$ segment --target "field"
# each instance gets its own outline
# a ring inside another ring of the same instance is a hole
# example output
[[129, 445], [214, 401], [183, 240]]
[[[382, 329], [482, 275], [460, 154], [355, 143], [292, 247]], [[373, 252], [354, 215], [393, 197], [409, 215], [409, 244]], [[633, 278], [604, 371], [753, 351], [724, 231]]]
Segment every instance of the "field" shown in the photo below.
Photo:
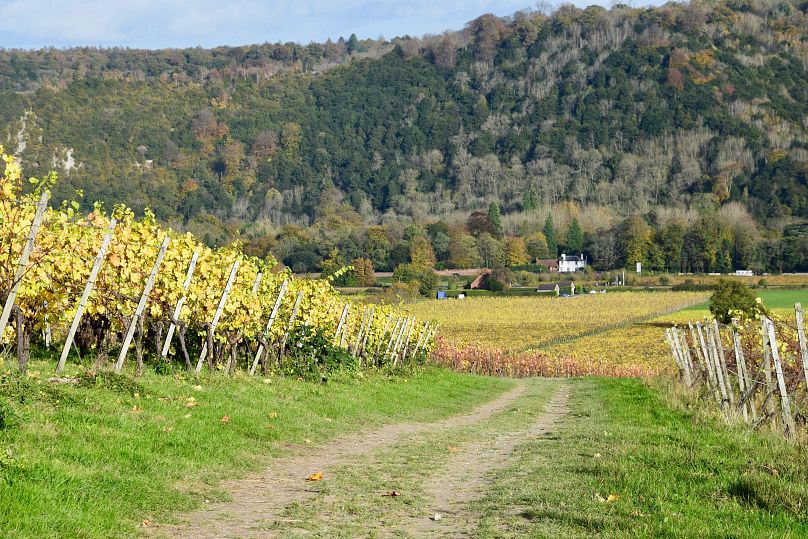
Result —
[[[592, 374], [624, 376], [644, 376], [675, 372], [663, 328], [697, 321], [709, 315], [707, 300], [709, 293], [678, 292], [627, 292], [623, 293], [571, 298], [469, 298], [461, 307], [452, 300], [423, 302], [409, 307], [420, 316], [438, 320], [442, 326], [437, 355], [457, 368], [478, 372], [518, 375], [551, 375], [570, 376]], [[808, 305], [808, 290], [763, 289], [755, 291], [775, 316], [793, 321], [795, 301]], [[453, 359], [465, 356], [465, 362]]]
[[409, 310], [421, 319], [438, 321], [441, 328], [440, 332], [448, 341], [457, 345], [482, 345], [505, 349], [524, 350], [545, 348], [559, 342], [650, 318], [660, 314], [675, 311], [705, 300], [708, 294], [696, 292], [623, 292], [579, 296], [567, 298], [470, 298], [463, 300], [425, 301], [409, 306]]

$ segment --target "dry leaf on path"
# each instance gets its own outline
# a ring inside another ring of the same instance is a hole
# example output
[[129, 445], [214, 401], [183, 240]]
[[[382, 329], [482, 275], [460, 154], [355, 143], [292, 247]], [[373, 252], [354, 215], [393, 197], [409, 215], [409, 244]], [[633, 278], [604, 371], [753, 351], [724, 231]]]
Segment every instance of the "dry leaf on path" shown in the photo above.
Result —
[[321, 471], [313, 473], [306, 478], [306, 481], [321, 481], [323, 478], [323, 472]]
[[451, 445], [447, 446], [447, 451], [451, 453], [455, 453], [459, 451], [459, 448], [456, 446]]
[[397, 497], [401, 496], [401, 493], [400, 492], [396, 490], [391, 490], [393, 491], [388, 491], [384, 494], [381, 496]]
[[151, 525], [151, 521], [149, 519], [145, 519], [142, 521], [142, 525], [145, 527], [149, 526]]

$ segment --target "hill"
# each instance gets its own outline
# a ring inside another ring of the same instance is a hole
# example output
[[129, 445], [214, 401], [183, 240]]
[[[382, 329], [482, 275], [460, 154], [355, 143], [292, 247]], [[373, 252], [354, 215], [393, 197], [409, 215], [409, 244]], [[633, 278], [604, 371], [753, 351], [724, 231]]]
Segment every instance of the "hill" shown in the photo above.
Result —
[[[503, 213], [506, 232], [521, 233], [520, 223], [540, 224], [546, 215], [564, 207], [582, 223], [590, 252], [598, 228], [610, 229], [637, 214], [655, 229], [677, 219], [690, 227], [702, 215], [732, 214], [730, 225], [756, 228], [754, 236], [801, 239], [808, 209], [808, 3], [803, 1], [724, 0], [646, 8], [561, 7], [552, 15], [528, 10], [503, 19], [484, 14], [456, 33], [388, 41], [351, 39], [312, 45], [270, 44], [232, 48], [147, 51], [116, 49], [0, 50], [0, 119], [7, 147], [16, 151], [31, 174], [54, 167], [63, 172], [56, 198], [70, 198], [75, 189], [82, 189], [88, 210], [94, 199], [130, 205], [138, 211], [150, 206], [161, 221], [197, 232], [210, 243], [223, 243], [237, 233], [259, 245], [277, 245], [277, 232], [285, 225], [309, 226], [335, 219], [351, 228], [380, 223], [444, 220], [451, 224], [495, 200]], [[708, 270], [717, 264], [715, 255], [700, 267]], [[321, 259], [332, 245], [319, 249]]]

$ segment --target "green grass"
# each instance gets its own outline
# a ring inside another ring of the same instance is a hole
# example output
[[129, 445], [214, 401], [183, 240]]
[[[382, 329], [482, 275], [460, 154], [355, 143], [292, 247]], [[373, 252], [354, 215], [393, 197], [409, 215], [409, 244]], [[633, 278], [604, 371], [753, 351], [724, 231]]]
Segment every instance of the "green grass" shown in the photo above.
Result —
[[[591, 379], [575, 383], [568, 419], [556, 430], [518, 447], [513, 464], [495, 475], [493, 488], [477, 506], [482, 515], [478, 537], [805, 537], [808, 533], [808, 471], [805, 467], [806, 450], [772, 435], [751, 435], [741, 428], [729, 426], [716, 419], [674, 410], [659, 397], [658, 393], [636, 380]], [[611, 493], [619, 497], [614, 502], [603, 502]]]
[[165, 520], [174, 512], [190, 510], [208, 499], [221, 499], [224, 493], [216, 488], [223, 478], [231, 478], [265, 465], [272, 456], [287, 453], [307, 444], [320, 444], [339, 434], [392, 421], [435, 419], [463, 411], [509, 388], [513, 381], [462, 375], [428, 368], [405, 379], [374, 375], [360, 381], [340, 381], [318, 384], [277, 377], [259, 379], [205, 375], [199, 377], [147, 374], [139, 380], [107, 374], [96, 378], [85, 376], [79, 385], [59, 385], [46, 382], [53, 364], [33, 363], [30, 378], [7, 373], [0, 378], [0, 537], [130, 537], [139, 533], [143, 519]]
[[[766, 307], [770, 309], [789, 310], [793, 310], [795, 302], [800, 302], [808, 309], [808, 290], [804, 289], [757, 289], [754, 291], [758, 297], [760, 297]], [[684, 310], [696, 311], [708, 309], [710, 302], [705, 302], [690, 307]]]
[[793, 309], [794, 303], [801, 302], [804, 306], [808, 306], [808, 290], [802, 289], [757, 289], [757, 294], [768, 308], [775, 309]]

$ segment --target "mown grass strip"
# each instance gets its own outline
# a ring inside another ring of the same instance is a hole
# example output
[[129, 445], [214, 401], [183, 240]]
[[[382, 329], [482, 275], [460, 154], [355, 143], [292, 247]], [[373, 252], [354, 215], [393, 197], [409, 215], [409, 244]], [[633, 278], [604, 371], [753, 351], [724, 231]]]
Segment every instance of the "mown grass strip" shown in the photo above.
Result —
[[585, 537], [589, 536], [652, 537], [799, 537], [808, 535], [808, 472], [805, 467], [806, 450], [772, 435], [752, 435], [740, 427], [728, 426], [715, 417], [698, 415], [673, 409], [653, 390], [636, 380], [589, 379], [575, 383], [569, 414], [558, 429], [518, 448], [514, 464], [496, 474], [494, 487], [477, 506], [482, 516], [478, 537]]
[[278, 377], [263, 380], [244, 377], [226, 378], [214, 375], [172, 377], [148, 373], [138, 381], [110, 374], [82, 378], [80, 383], [59, 385], [43, 381], [53, 365], [35, 363], [26, 379], [7, 372], [0, 376], [0, 412], [3, 417], [0, 437], [0, 538], [132, 537], [143, 529], [143, 521], [163, 521], [175, 512], [190, 510], [208, 499], [219, 499], [226, 495], [215, 487], [223, 478], [237, 476], [267, 464], [270, 458], [353, 431], [395, 421], [436, 419], [464, 411], [512, 386], [512, 381], [463, 375], [433, 368], [404, 377], [370, 376], [363, 380], [346, 379], [319, 384]]

